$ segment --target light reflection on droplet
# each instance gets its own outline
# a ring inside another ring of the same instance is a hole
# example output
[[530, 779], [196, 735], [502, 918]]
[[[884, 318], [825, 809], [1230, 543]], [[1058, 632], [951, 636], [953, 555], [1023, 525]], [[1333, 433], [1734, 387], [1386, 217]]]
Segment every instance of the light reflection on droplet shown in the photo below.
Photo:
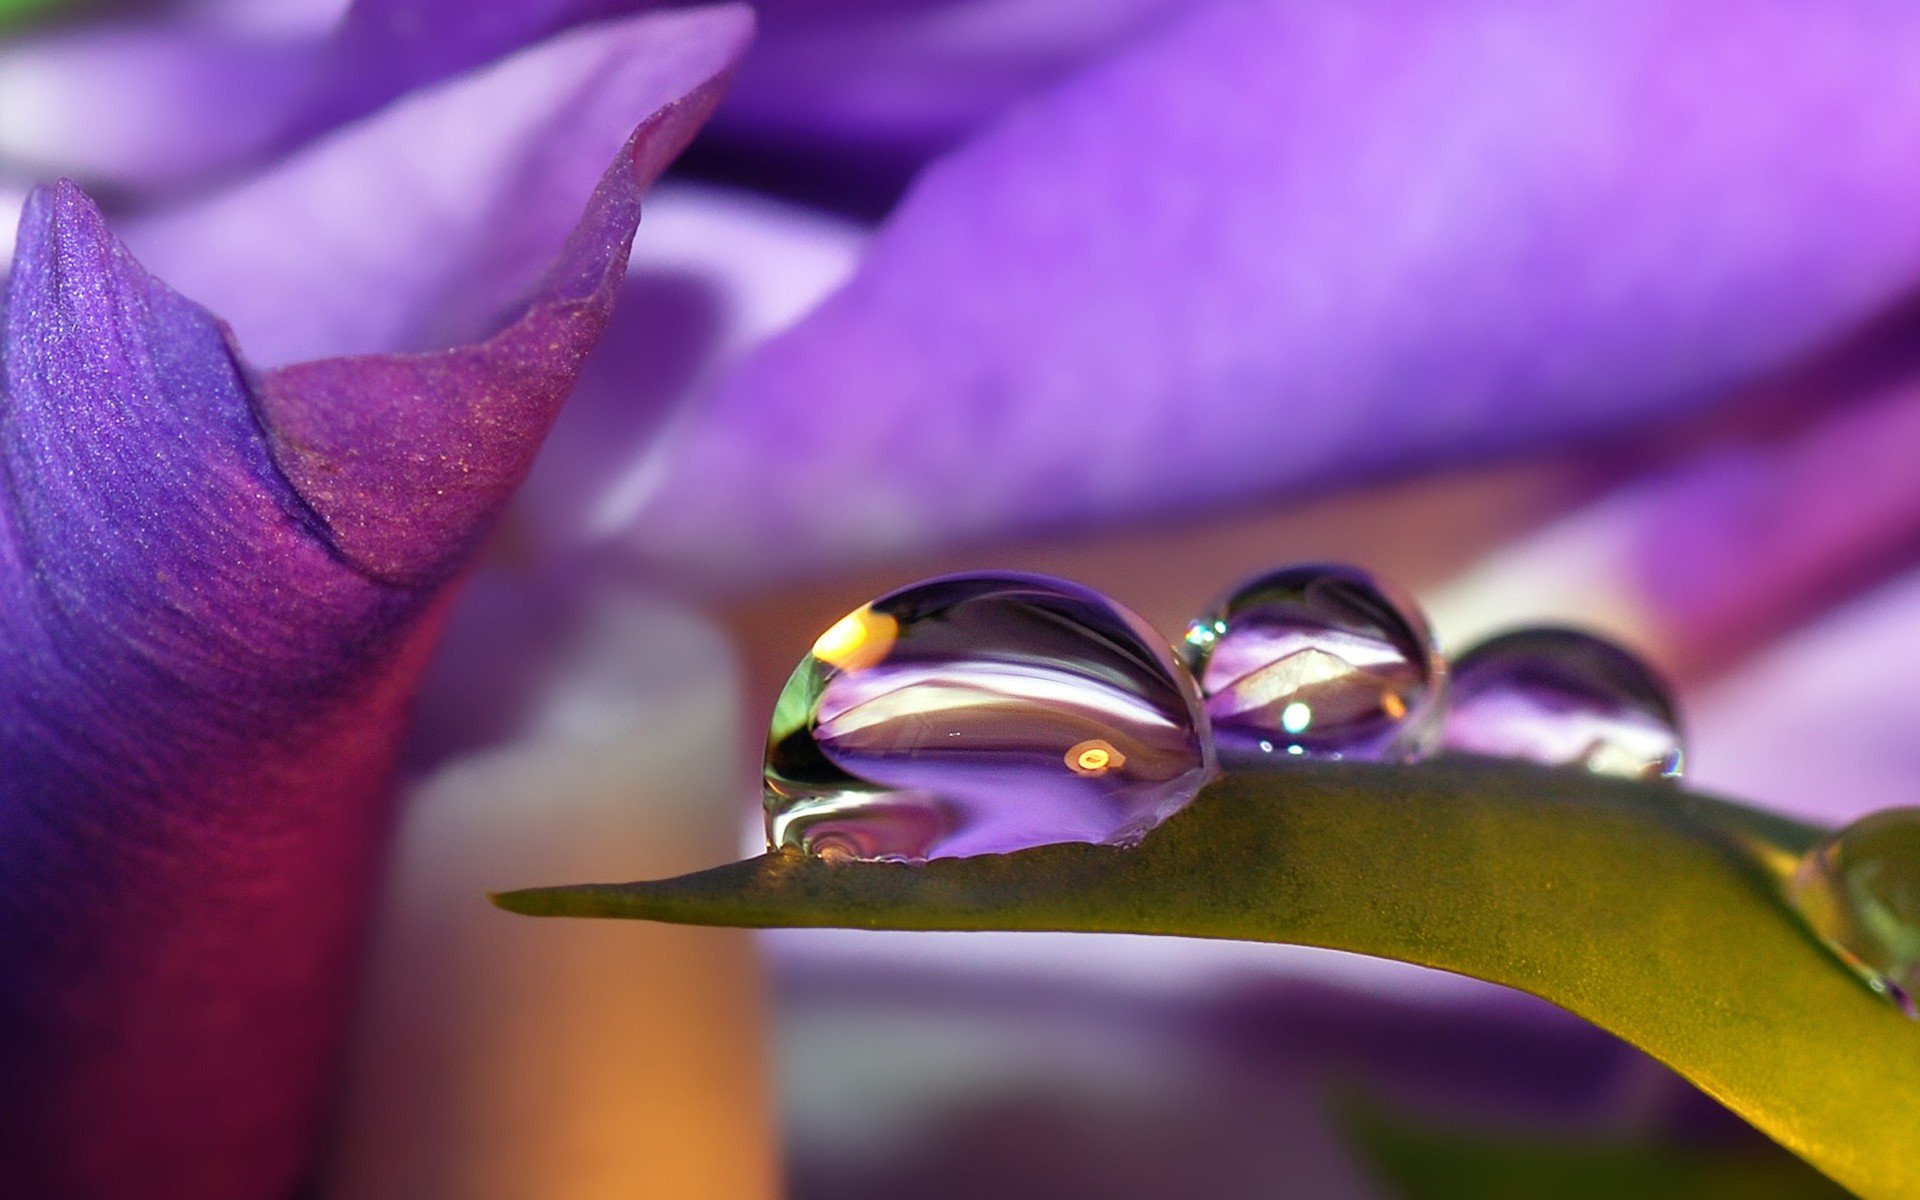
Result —
[[1651, 667], [1623, 647], [1588, 632], [1560, 627], [1529, 627], [1487, 639], [1457, 658], [1454, 664], [1442, 743], [1450, 750], [1579, 767], [1601, 774], [1649, 780], [1678, 780], [1684, 768], [1684, 742], [1677, 708], [1670, 689]]
[[1130, 843], [1185, 804], [1213, 772], [1213, 757], [1196, 688], [1165, 644], [1143, 621], [1091, 590], [1046, 577], [1008, 574], [955, 576], [914, 585], [865, 606], [828, 629], [790, 679], [777, 704], [768, 750], [765, 787], [769, 843], [831, 857], [907, 860], [997, 852], [1058, 841]]
[[1920, 808], [1896, 808], [1871, 814], [1834, 833], [1807, 853], [1788, 885], [1788, 896], [1810, 927], [1834, 953], [1874, 989], [1900, 1007], [1910, 1017], [1920, 1018]]
[[1276, 570], [1235, 588], [1190, 626], [1181, 652], [1202, 686], [1220, 754], [1229, 761], [1245, 762], [1280, 752], [1296, 757], [1409, 761], [1423, 756], [1435, 739], [1446, 675], [1423, 616], [1412, 602], [1359, 568], [1333, 564], [1309, 564]]

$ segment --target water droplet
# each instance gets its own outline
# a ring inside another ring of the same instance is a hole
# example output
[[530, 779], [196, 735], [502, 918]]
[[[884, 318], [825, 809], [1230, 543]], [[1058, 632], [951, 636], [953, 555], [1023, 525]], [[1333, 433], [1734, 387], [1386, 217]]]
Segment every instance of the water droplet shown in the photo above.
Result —
[[1788, 885], [1788, 895], [1814, 932], [1876, 991], [1894, 1001], [1908, 1016], [1920, 1019], [1920, 839], [1920, 807], [1883, 810], [1856, 821], [1833, 834], [1807, 853]]
[[1443, 738], [1446, 749], [1560, 765], [1578, 765], [1596, 773], [1640, 779], [1679, 779], [1684, 765], [1684, 744], [1677, 709], [1669, 688], [1643, 660], [1611, 641], [1578, 630], [1554, 627], [1531, 627], [1496, 636], [1473, 647], [1454, 661]]
[[1411, 761], [1432, 748], [1446, 672], [1419, 608], [1365, 571], [1345, 565], [1309, 564], [1277, 570], [1240, 585], [1190, 626], [1181, 652], [1200, 683], [1221, 756], [1230, 761], [1256, 761], [1280, 753], [1297, 757]]
[[1186, 804], [1215, 771], [1199, 692], [1164, 641], [1142, 620], [1091, 589], [1038, 575], [980, 574], [933, 579], [889, 594], [850, 614], [823, 634], [789, 680], [776, 705], [764, 772], [768, 843], [831, 858], [908, 860], [1002, 852], [1050, 842], [1129, 843]]

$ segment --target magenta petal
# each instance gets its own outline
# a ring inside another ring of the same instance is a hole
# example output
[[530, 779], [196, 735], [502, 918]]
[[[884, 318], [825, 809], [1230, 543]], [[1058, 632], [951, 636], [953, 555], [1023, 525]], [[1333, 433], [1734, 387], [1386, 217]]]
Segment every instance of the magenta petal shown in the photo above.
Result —
[[[271, 372], [260, 381], [260, 412], [282, 471], [326, 523], [338, 552], [365, 571], [389, 582], [429, 582], [458, 567], [527, 470], [589, 352], [597, 344], [622, 283], [643, 189], [685, 145], [718, 100], [723, 82], [713, 78], [639, 130], [605, 176], [585, 217], [515, 323], [487, 341], [436, 353], [351, 357], [305, 362]], [[363, 453], [401, 433], [428, 453]]]
[[78, 189], [66, 185], [29, 203], [12, 278], [6, 339], [6, 634], [0, 657], [0, 737], [7, 767], [0, 803], [0, 1044], [0, 1191], [23, 1196], [268, 1196], [298, 1175], [320, 1104], [375, 844], [369, 833], [410, 685], [404, 664], [424, 651], [423, 596], [385, 587], [351, 570], [330, 551], [317, 518], [275, 468], [223, 330], [213, 318], [147, 276], [113, 240]]
[[1868, 0], [1837, 4], [1481, 3], [1432, 7], [1378, 1], [1343, 5], [1235, 2], [1209, 6], [1150, 43], [1031, 105], [924, 175], [847, 288], [741, 368], [690, 423], [634, 538], [655, 560], [716, 571], [769, 571], [948, 540], [1188, 510], [1637, 428], [1698, 407], [1862, 321], [1920, 277], [1920, 9]]
[[507, 326], [485, 342], [430, 354], [317, 361], [251, 379], [219, 321], [145, 272], [72, 184], [36, 193], [25, 214], [7, 301], [0, 439], [0, 762], [0, 1195], [255, 1200], [288, 1195], [312, 1164], [406, 712], [464, 554], [511, 491], [600, 330], [622, 277], [642, 190], [718, 100], [726, 59], [638, 130], [607, 172], [566, 247]]

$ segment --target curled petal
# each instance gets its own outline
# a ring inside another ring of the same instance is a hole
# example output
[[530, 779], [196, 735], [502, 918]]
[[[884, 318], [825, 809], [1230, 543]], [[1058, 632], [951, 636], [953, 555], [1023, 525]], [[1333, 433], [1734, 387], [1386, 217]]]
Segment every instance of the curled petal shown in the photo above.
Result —
[[1332, 6], [1239, 0], [1194, 12], [1149, 43], [1025, 108], [924, 175], [847, 288], [737, 371], [684, 433], [670, 474], [640, 517], [634, 540], [653, 559], [717, 572], [770, 571], [960, 539], [1187, 510], [1625, 431], [1706, 406], [1733, 386], [1804, 354], [1876, 313], [1920, 278], [1920, 172], [1907, 148], [1920, 138], [1920, 12], [1870, 0], [1831, 5], [1469, 4], [1438, 10], [1380, 1]]
[[371, 870], [370, 820], [407, 696], [405, 662], [425, 651], [424, 597], [384, 587], [347, 568], [330, 550], [317, 517], [278, 473], [219, 323], [140, 271], [78, 190], [66, 185], [29, 203], [13, 275], [6, 336], [7, 634], [0, 670], [0, 723], [8, 769], [0, 805], [0, 1040], [17, 1049], [0, 1072], [0, 1177], [16, 1195], [125, 1196], [159, 1175], [175, 1195], [251, 1196], [294, 1179], [316, 1118], [361, 899], [349, 893]]
[[[601, 334], [623, 280], [642, 189], [686, 143], [718, 98], [722, 82], [714, 77], [660, 111], [630, 140], [604, 178], [584, 218], [516, 321], [485, 342], [428, 354], [363, 356], [309, 361], [270, 372], [260, 381], [260, 412], [282, 470], [325, 522], [338, 552], [359, 567], [389, 582], [429, 582], [455, 570], [530, 467], [547, 430]], [[365, 446], [397, 442], [417, 452], [365, 454]]]
[[557, 260], [498, 334], [441, 353], [322, 361], [258, 377], [243, 367], [221, 322], [144, 271], [73, 185], [39, 191], [27, 205], [7, 302], [0, 442], [0, 623], [0, 1039], [0, 1193], [39, 1196], [146, 1196], [220, 1200], [287, 1195], [307, 1168], [325, 1101], [404, 717], [464, 552], [512, 487], [601, 327], [623, 271], [641, 189], [709, 109], [746, 25], [739, 12], [713, 29], [713, 67], [641, 127], [608, 170]]
[[[324, 355], [423, 349], [484, 336], [497, 328], [567, 238], [578, 197], [588, 191], [640, 119], [726, 73], [751, 34], [751, 17], [741, 5], [723, 5], [646, 16], [580, 30], [471, 75], [419, 93], [222, 193], [130, 229], [128, 239], [162, 276], [227, 318], [254, 360], [276, 365]], [[688, 102], [640, 147], [642, 175], [656, 174], [691, 134], [707, 104]]]

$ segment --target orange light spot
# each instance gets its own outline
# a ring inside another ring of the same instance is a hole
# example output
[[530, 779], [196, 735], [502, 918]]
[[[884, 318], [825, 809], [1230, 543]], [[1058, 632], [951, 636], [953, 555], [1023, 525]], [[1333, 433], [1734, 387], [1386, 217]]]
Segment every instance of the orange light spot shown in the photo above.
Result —
[[1076, 774], [1087, 777], [1097, 777], [1124, 766], [1126, 760], [1124, 755], [1110, 743], [1101, 739], [1091, 739], [1075, 745], [1065, 753], [1064, 760], [1066, 766]]
[[1397, 692], [1387, 692], [1382, 696], [1381, 706], [1390, 718], [1398, 720], [1404, 717], [1408, 711], [1405, 703]]
[[813, 657], [843, 671], [858, 671], [874, 665], [885, 659], [897, 640], [899, 624], [896, 618], [864, 606], [834, 624], [817, 639], [812, 648]]

